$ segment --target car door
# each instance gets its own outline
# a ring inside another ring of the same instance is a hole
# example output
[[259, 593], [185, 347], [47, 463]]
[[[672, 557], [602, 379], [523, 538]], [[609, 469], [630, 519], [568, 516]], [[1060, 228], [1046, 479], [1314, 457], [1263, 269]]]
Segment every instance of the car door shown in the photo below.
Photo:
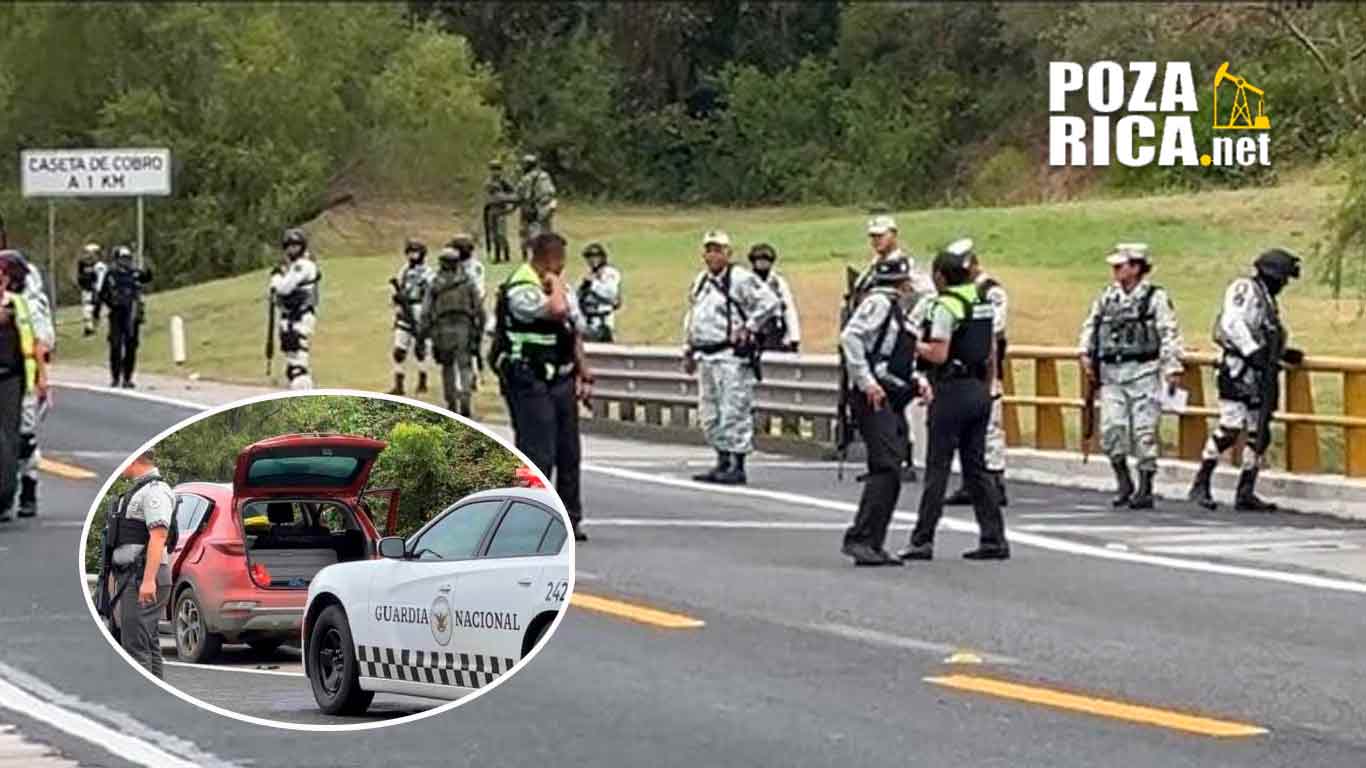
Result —
[[471, 674], [488, 669], [490, 661], [471, 657], [472, 651], [454, 630], [454, 609], [466, 587], [465, 578], [480, 565], [478, 558], [508, 501], [502, 497], [477, 499], [455, 506], [428, 525], [407, 543], [408, 557], [402, 560], [386, 559], [377, 562], [366, 617], [376, 646], [358, 649], [359, 657], [382, 661], [378, 674], [398, 680], [473, 688], [481, 687], [487, 678]]
[[174, 513], [178, 534], [178, 540], [175, 547], [169, 554], [173, 581], [178, 580], [184, 563], [194, 561], [198, 535], [212, 505], [209, 499], [192, 493], [176, 493], [175, 498], [175, 508]]

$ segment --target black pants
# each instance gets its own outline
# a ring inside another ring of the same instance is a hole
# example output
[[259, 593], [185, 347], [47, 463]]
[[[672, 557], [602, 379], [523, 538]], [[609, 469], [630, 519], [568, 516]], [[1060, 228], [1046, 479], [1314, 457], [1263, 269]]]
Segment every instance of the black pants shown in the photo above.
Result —
[[503, 378], [505, 393], [515, 433], [515, 444], [547, 477], [552, 479], [572, 523], [577, 525], [582, 516], [580, 488], [580, 468], [581, 450], [578, 405], [575, 395], [575, 378], [569, 375], [549, 382], [533, 378], [528, 367], [511, 364]]
[[18, 480], [21, 441], [20, 430], [23, 398], [25, 385], [23, 369], [18, 372], [0, 379], [0, 509], [7, 510], [12, 506]]
[[959, 452], [965, 488], [969, 493], [980, 530], [980, 546], [993, 548], [1006, 546], [1003, 519], [985, 467], [985, 438], [991, 411], [990, 391], [987, 383], [974, 378], [946, 379], [937, 384], [928, 410], [926, 476], [918, 510], [918, 519], [911, 536], [911, 546], [931, 545], [941, 516], [954, 453]]
[[866, 544], [877, 550], [884, 546], [887, 530], [901, 491], [900, 468], [907, 458], [908, 444], [906, 421], [901, 411], [893, 409], [889, 403], [875, 411], [870, 408], [863, 393], [858, 391], [850, 393], [853, 414], [867, 449], [867, 463], [868, 469], [858, 510], [852, 525], [846, 530], [844, 544]]
[[158, 678], [163, 678], [163, 659], [160, 645], [158, 623], [170, 595], [170, 578], [169, 569], [164, 562], [158, 570], [157, 600], [154, 604], [144, 605], [139, 602], [138, 593], [142, 582], [144, 564], [141, 559], [128, 568], [115, 570], [116, 580], [127, 582], [114, 609], [118, 618], [120, 644], [133, 659]]
[[115, 381], [130, 380], [134, 370], [139, 339], [140, 327], [136, 320], [136, 308], [128, 309], [111, 309], [109, 320], [109, 360], [111, 379]]

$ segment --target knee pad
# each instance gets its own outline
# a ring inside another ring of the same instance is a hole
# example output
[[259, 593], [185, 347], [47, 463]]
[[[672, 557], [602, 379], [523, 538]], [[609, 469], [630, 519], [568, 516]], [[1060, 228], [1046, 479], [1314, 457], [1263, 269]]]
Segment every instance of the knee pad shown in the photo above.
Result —
[[1219, 453], [1222, 453], [1230, 448], [1237, 441], [1238, 432], [1228, 430], [1221, 426], [1216, 428], [1212, 436], [1214, 444]]
[[35, 434], [21, 434], [18, 455], [21, 461], [31, 458], [37, 450], [37, 438]]
[[401, 364], [405, 362], [407, 355], [407, 350], [401, 347], [394, 347], [392, 351], [392, 358], [394, 363]]
[[306, 366], [298, 365], [287, 365], [285, 372], [287, 379], [292, 380], [308, 374], [308, 369]]

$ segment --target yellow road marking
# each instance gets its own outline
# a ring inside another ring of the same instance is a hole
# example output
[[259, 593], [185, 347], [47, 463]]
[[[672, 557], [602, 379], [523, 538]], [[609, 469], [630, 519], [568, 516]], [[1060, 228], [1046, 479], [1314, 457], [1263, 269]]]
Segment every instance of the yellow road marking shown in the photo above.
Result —
[[668, 629], [681, 629], [700, 628], [706, 624], [701, 620], [682, 615], [575, 591], [571, 597], [571, 604], [581, 608]]
[[1257, 726], [1196, 716], [1173, 711], [1097, 698], [977, 676], [956, 674], [946, 676], [925, 678], [926, 682], [947, 687], [1121, 720], [1157, 726], [1201, 735], [1219, 737], [1249, 736], [1267, 733], [1266, 729]]
[[67, 464], [49, 459], [44, 458], [39, 461], [39, 469], [44, 472], [68, 479], [84, 480], [96, 477], [95, 473], [77, 466]]

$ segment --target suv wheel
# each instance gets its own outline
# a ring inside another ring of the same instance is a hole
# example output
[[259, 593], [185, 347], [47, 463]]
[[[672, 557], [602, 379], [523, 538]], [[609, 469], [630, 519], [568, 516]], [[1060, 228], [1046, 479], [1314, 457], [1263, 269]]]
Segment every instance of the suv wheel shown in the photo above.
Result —
[[181, 661], [192, 663], [202, 663], [218, 655], [223, 642], [223, 636], [209, 631], [203, 612], [195, 594], [192, 589], [185, 589], [177, 599], [173, 623], [177, 651], [177, 655]]

